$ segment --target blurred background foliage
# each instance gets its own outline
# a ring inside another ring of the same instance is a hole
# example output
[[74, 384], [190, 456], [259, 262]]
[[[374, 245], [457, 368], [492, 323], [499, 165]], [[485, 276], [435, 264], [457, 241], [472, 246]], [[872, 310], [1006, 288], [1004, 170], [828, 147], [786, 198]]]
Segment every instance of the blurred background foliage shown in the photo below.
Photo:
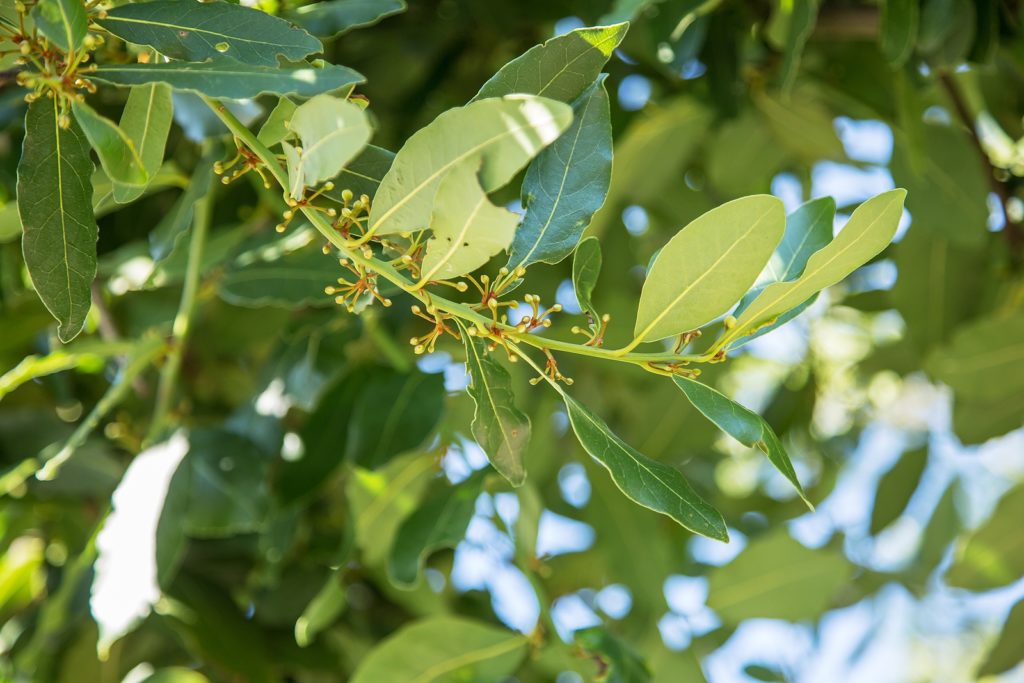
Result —
[[[580, 26], [630, 20], [629, 34], [607, 67], [616, 141], [613, 189], [588, 232], [601, 238], [606, 264], [594, 298], [612, 317], [609, 346], [627, 343], [645, 263], [687, 221], [736, 196], [771, 191], [793, 208], [811, 197], [833, 195], [842, 212], [893, 185], [910, 190], [898, 242], [799, 317], [705, 374], [711, 383], [764, 415], [784, 441], [817, 509], [811, 514], [769, 464], [701, 419], [675, 387], [627, 367], [567, 356], [560, 366], [593, 410], [644, 453], [681, 468], [730, 525], [729, 545], [697, 537], [621, 496], [570, 436], [558, 397], [513, 367], [519, 403], [534, 423], [526, 486], [516, 491], [497, 481], [468, 431], [472, 413], [460, 351], [453, 343], [419, 359], [404, 342], [423, 327], [403, 304], [353, 317], [334, 307], [279, 308], [230, 287], [232, 264], [250, 262], [273, 235], [277, 201], [256, 182], [218, 189], [195, 331], [183, 359], [181, 421], [191, 433], [159, 447], [175, 466], [149, 452], [135, 460], [152, 406], [155, 377], [144, 373], [125, 401], [53, 482], [20, 481], [17, 465], [67, 436], [103, 394], [119, 362], [83, 351], [61, 371], [0, 394], [0, 679], [61, 682], [140, 681], [156, 669], [170, 681], [337, 681], [386, 658], [407, 639], [436, 652], [465, 643], [508, 643], [515, 656], [485, 661], [464, 680], [571, 681], [928, 681], [1021, 680], [1024, 651], [1024, 345], [1024, 4], [1016, 0], [515, 0], [414, 0], [405, 11], [329, 42], [327, 60], [362, 71], [377, 128], [374, 143], [393, 150], [442, 111], [465, 103], [502, 64], [553, 35]], [[193, 97], [177, 94], [165, 181], [141, 201], [100, 219], [100, 271], [90, 329], [107, 340], [170, 326], [178, 303], [186, 246], [154, 265], [146, 241], [202, 164], [199, 140], [225, 131]], [[52, 348], [52, 320], [26, 284], [11, 203], [0, 210], [0, 365], [5, 371]], [[413, 590], [398, 589], [387, 577], [393, 542], [415, 514], [451, 522]], [[0, 196], [13, 197], [23, 108], [17, 88], [0, 88]], [[531, 268], [532, 289], [574, 307], [568, 261]], [[257, 122], [275, 106], [272, 98], [237, 104], [241, 116]], [[461, 617], [485, 621], [504, 631], [463, 633]], [[106, 89], [97, 104], [117, 111], [124, 93]], [[146, 574], [146, 555], [158, 555], [158, 581]], [[366, 670], [358, 681], [400, 680]]]

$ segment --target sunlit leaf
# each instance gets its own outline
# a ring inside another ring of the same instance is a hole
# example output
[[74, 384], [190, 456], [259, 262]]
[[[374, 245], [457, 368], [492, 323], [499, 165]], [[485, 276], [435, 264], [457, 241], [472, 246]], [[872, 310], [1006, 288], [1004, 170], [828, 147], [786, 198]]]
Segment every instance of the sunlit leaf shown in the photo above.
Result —
[[946, 574], [945, 580], [949, 585], [975, 591], [985, 591], [1008, 585], [1018, 580], [1024, 573], [1024, 546], [1019, 541], [1019, 521], [1024, 513], [1024, 486], [1017, 486], [1004, 495], [987, 521], [969, 536], [957, 553], [952, 564]]
[[365, 147], [371, 135], [370, 125], [362, 108], [346, 100], [326, 95], [318, 95], [297, 107], [286, 124], [288, 128], [296, 134], [301, 142], [298, 163], [289, 167], [289, 183], [292, 197], [297, 200], [302, 199], [304, 188], [332, 178]]
[[173, 116], [173, 103], [170, 89], [166, 85], [155, 84], [132, 88], [120, 120], [120, 127], [136, 151], [148, 178], [145, 186], [131, 185], [116, 181], [113, 182], [113, 197], [117, 203], [128, 203], [140, 197], [159, 170], [163, 161], [165, 147]]

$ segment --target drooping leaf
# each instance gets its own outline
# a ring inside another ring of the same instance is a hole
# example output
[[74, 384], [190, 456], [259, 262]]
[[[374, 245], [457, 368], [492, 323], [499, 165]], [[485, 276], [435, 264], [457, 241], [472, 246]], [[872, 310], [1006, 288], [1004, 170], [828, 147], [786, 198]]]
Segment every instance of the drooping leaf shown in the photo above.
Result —
[[362, 467], [376, 469], [386, 464], [394, 457], [420, 446], [433, 431], [441, 417], [444, 405], [445, 392], [443, 374], [427, 374], [419, 371], [401, 372], [381, 368], [376, 370], [359, 392], [359, 398], [350, 418], [351, 424], [345, 450], [346, 458]]
[[645, 683], [652, 680], [651, 673], [644, 661], [628, 644], [602, 627], [598, 626], [578, 630], [573, 633], [573, 640], [599, 660], [600, 680], [606, 683]]
[[592, 87], [607, 62], [626, 34], [629, 24], [625, 22], [607, 26], [578, 28], [536, 46], [505, 65], [481, 87], [473, 101], [517, 93], [537, 95], [569, 103], [577, 99]]
[[509, 96], [483, 100], [442, 113], [433, 122], [410, 137], [398, 154], [375, 195], [369, 219], [370, 230], [380, 235], [412, 231], [427, 227], [439, 185], [451, 169], [464, 162], [479, 167], [480, 184], [487, 193], [502, 186], [544, 147], [553, 142], [571, 121], [571, 108], [565, 104], [533, 96]]
[[82, 329], [91, 305], [90, 286], [96, 272], [96, 246], [98, 230], [92, 211], [91, 175], [93, 171], [87, 139], [75, 120], [66, 130], [59, 127], [59, 102], [55, 99], [40, 99], [30, 105], [25, 118], [26, 133], [18, 169], [18, 208], [23, 230], [23, 251], [26, 265], [36, 291], [46, 307], [59, 323], [58, 335], [64, 343], [74, 338]]
[[518, 214], [492, 204], [480, 184], [477, 161], [469, 160], [451, 168], [437, 188], [435, 202], [429, 225], [431, 235], [427, 240], [421, 268], [420, 282], [424, 284], [433, 280], [447, 280], [471, 272], [484, 265], [497, 253], [507, 248], [512, 241], [519, 221]]
[[65, 52], [70, 52], [79, 49], [87, 34], [89, 19], [82, 0], [41, 0], [32, 9], [31, 16], [37, 27], [49, 41], [53, 42]]
[[113, 179], [113, 199], [119, 203], [128, 203], [140, 197], [159, 170], [163, 161], [165, 147], [173, 116], [173, 103], [170, 89], [161, 83], [133, 88], [130, 93], [120, 120], [120, 127], [136, 151], [147, 176], [146, 184], [142, 186], [126, 184]]
[[73, 102], [72, 110], [86, 137], [97, 154], [104, 170], [113, 182], [125, 185], [132, 189], [144, 190], [150, 178], [133, 143], [122, 129], [112, 121], [100, 115], [85, 103]]
[[1019, 580], [1024, 573], [1024, 544], [1020, 544], [1019, 521], [1024, 513], [1024, 486], [1017, 485], [1003, 496], [987, 521], [970, 536], [954, 558], [945, 578], [947, 584], [974, 591], [985, 591], [1008, 585]]
[[347, 603], [346, 594], [346, 587], [342, 580], [341, 572], [333, 572], [312, 601], [308, 604], [295, 624], [295, 639], [298, 645], [305, 647], [312, 643], [317, 634], [321, 632], [337, 619], [344, 609]]
[[998, 639], [977, 671], [976, 676], [980, 678], [1001, 674], [1015, 668], [1024, 658], [1024, 600], [1020, 600], [1012, 607], [1005, 621]]
[[287, 124], [297, 108], [296, 104], [286, 97], [281, 97], [258, 133], [257, 138], [261, 143], [268, 147], [272, 147], [289, 137], [292, 133]]
[[838, 590], [846, 584], [853, 568], [840, 551], [826, 549], [808, 549], [790, 537], [783, 528], [751, 543], [734, 561], [711, 572], [707, 603], [726, 623], [735, 624], [747, 619], [767, 618], [797, 621], [815, 619], [827, 609]]
[[301, 151], [295, 168], [289, 167], [289, 184], [292, 197], [297, 200], [302, 199], [304, 188], [332, 178], [365, 147], [371, 135], [370, 124], [362, 108], [344, 99], [324, 94], [314, 97], [296, 108], [286, 126], [297, 134], [301, 142]]
[[1004, 317], [989, 317], [959, 328], [949, 344], [937, 350], [927, 359], [926, 367], [932, 375], [952, 388], [957, 398], [981, 400], [993, 400], [1004, 398], [1012, 401], [1024, 391], [1024, 343], [1024, 311], [1017, 311]]
[[171, 59], [199, 62], [224, 56], [249, 64], [276, 67], [280, 56], [294, 62], [323, 49], [321, 43], [306, 32], [281, 19], [256, 9], [226, 2], [200, 2], [193, 0], [152, 0], [148, 2], [121, 5], [107, 11], [106, 16], [96, 20], [99, 25], [125, 41], [150, 46]]
[[912, 54], [917, 37], [919, 18], [919, 0], [886, 0], [882, 5], [881, 28], [879, 37], [881, 50], [888, 61], [894, 66], [901, 66]]
[[496, 470], [514, 486], [521, 486], [527, 478], [522, 456], [530, 440], [531, 427], [529, 418], [516, 407], [512, 388], [511, 377], [506, 369], [487, 353], [486, 343], [477, 337], [469, 335], [465, 326], [460, 323], [459, 328], [466, 351], [466, 367], [471, 380], [468, 390], [476, 407], [472, 428], [474, 438], [481, 447]]
[[244, 63], [222, 57], [216, 60], [205, 62], [177, 62], [158, 64], [103, 65], [90, 74], [90, 79], [122, 87], [164, 83], [175, 89], [190, 91], [216, 98], [247, 99], [266, 93], [307, 97], [329, 92], [363, 82], [363, 76], [345, 66], [329, 65], [318, 67], [308, 65], [272, 67]]
[[727, 203], [703, 215], [685, 227], [664, 246], [651, 268], [642, 290], [635, 328], [635, 338], [645, 341], [654, 341], [697, 329], [728, 310], [752, 285], [782, 238], [786, 223], [783, 205], [777, 198], [766, 195], [755, 195]]
[[214, 165], [220, 153], [219, 147], [213, 146], [200, 160], [193, 170], [190, 182], [180, 197], [149, 234], [150, 253], [154, 261], [160, 261], [168, 256], [191, 225], [193, 217], [195, 204], [209, 192], [214, 176], [213, 171]]
[[801, 304], [817, 292], [840, 281], [880, 252], [889, 244], [899, 223], [906, 191], [900, 188], [876, 196], [860, 205], [835, 239], [810, 257], [801, 276], [795, 280], [770, 285], [739, 315], [735, 326], [726, 333], [726, 339], [731, 340], [744, 336], [763, 324]]
[[462, 540], [475, 511], [476, 500], [481, 492], [485, 475], [478, 473], [453, 487], [445, 478], [437, 479], [417, 509], [402, 522], [393, 540], [387, 566], [388, 577], [393, 584], [404, 589], [412, 589], [418, 584], [424, 563], [431, 553], [444, 548], [452, 548]]
[[310, 244], [287, 253], [280, 254], [268, 249], [268, 259], [234, 264], [218, 282], [218, 294], [228, 302], [243, 306], [272, 306], [288, 308], [299, 306], [325, 306], [333, 304], [333, 298], [325, 294], [325, 288], [333, 283], [344, 273], [336, 258], [323, 254], [318, 245]]
[[288, 9], [283, 16], [313, 34], [325, 38], [341, 35], [353, 29], [371, 26], [385, 18], [406, 10], [406, 3], [402, 0], [327, 0]]
[[572, 280], [576, 297], [582, 312], [588, 317], [588, 323], [592, 330], [596, 330], [600, 323], [600, 316], [592, 302], [592, 295], [601, 271], [602, 261], [600, 242], [596, 237], [588, 237], [581, 241], [576, 248], [573, 259]]
[[169, 440], [145, 450], [133, 459], [112, 497], [112, 511], [97, 538], [97, 556], [90, 594], [90, 611], [99, 628], [99, 649], [107, 652], [112, 644], [135, 627], [149, 612], [152, 606], [159, 598], [157, 541], [158, 525], [174, 475], [189, 447], [184, 435], [176, 435]]
[[747, 447], [761, 449], [775, 468], [794, 486], [801, 497], [810, 507], [811, 505], [804, 492], [790, 460], [778, 437], [765, 420], [752, 411], [730, 399], [710, 386], [687, 377], [676, 376], [672, 379], [689, 401], [706, 417], [722, 430]]
[[386, 681], [416, 681], [420, 683], [440, 683], [446, 681], [458, 681], [462, 683], [491, 683], [502, 679], [516, 670], [526, 653], [529, 640], [524, 635], [461, 617], [447, 616], [435, 616], [420, 620], [402, 628], [375, 647], [358, 666], [352, 678], [352, 683], [376, 683]]
[[522, 226], [516, 231], [508, 263], [509, 270], [537, 262], [557, 263], [570, 254], [594, 215], [605, 201], [611, 178], [612, 152], [612, 136], [608, 97], [601, 76], [573, 102], [573, 123], [551, 146], [541, 152], [531, 164], [523, 182], [522, 203], [526, 211]]
[[870, 523], [870, 533], [876, 534], [896, 520], [903, 512], [917, 488], [927, 462], [927, 449], [922, 448], [905, 452], [891, 469], [882, 476], [877, 487]]

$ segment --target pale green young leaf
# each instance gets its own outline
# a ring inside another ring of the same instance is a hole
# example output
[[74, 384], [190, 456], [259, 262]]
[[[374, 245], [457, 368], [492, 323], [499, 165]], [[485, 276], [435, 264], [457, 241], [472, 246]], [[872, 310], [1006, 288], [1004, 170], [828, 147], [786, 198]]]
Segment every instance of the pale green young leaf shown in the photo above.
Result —
[[17, 194], [19, 198], [18, 208], [23, 229], [23, 250], [25, 263], [37, 293], [46, 307], [59, 323], [58, 335], [63, 342], [70, 341], [82, 330], [91, 305], [90, 286], [96, 272], [96, 244], [99, 232], [92, 210], [91, 176], [93, 168], [87, 139], [75, 120], [64, 130], [58, 125], [59, 103], [56, 99], [41, 99], [29, 105], [25, 119], [25, 135], [18, 170]]
[[882, 251], [891, 241], [900, 221], [906, 190], [897, 189], [876, 196], [859, 206], [835, 239], [810, 257], [801, 276], [793, 281], [776, 283], [769, 286], [741, 313], [735, 325], [726, 335], [727, 341], [741, 337], [802, 303], [821, 290], [837, 283]]
[[572, 280], [577, 301], [582, 311], [587, 317], [591, 329], [595, 329], [600, 324], [599, 320], [600, 316], [592, 302], [592, 297], [602, 266], [602, 256], [599, 239], [591, 236], [582, 240], [576, 248], [573, 259]]
[[567, 104], [532, 96], [508, 96], [503, 98], [486, 99], [444, 112], [431, 123], [410, 137], [398, 154], [375, 195], [369, 222], [370, 230], [380, 235], [419, 230], [428, 226], [438, 186], [451, 169], [463, 162], [476, 163], [480, 169], [479, 178], [485, 192], [491, 192], [505, 184], [543, 148], [555, 140], [571, 122], [572, 110]]
[[695, 408], [722, 430], [747, 447], [758, 448], [763, 451], [771, 463], [794, 487], [802, 499], [807, 503], [808, 507], [812, 507], [803, 490], [789, 457], [776, 434], [762, 417], [709, 386], [688, 377], [674, 376], [673, 381]]
[[165, 147], [173, 116], [173, 104], [170, 87], [160, 84], [132, 88], [120, 120], [120, 127], [137, 152], [148, 178], [146, 184], [141, 186], [113, 181], [113, 199], [119, 203], [127, 203], [133, 201], [141, 196], [160, 168], [163, 161]]
[[467, 389], [476, 407], [472, 428], [474, 438], [481, 447], [496, 470], [514, 486], [520, 486], [525, 482], [526, 474], [523, 462], [524, 452], [530, 441], [531, 427], [529, 418], [516, 407], [510, 374], [493, 356], [488, 354], [485, 340], [469, 335], [465, 326], [459, 323], [460, 332], [466, 351], [466, 366], [471, 382]]
[[99, 114], [85, 103], [73, 102], [72, 111], [90, 144], [96, 152], [104, 170], [113, 182], [142, 190], [148, 181], [149, 176], [133, 143], [116, 123]]
[[287, 9], [284, 14], [286, 18], [315, 35], [325, 38], [341, 35], [353, 29], [371, 26], [385, 18], [406, 10], [406, 3], [402, 0], [326, 0]]
[[297, 108], [296, 104], [286, 97], [281, 97], [258, 133], [257, 138], [264, 146], [271, 147], [288, 138], [292, 133], [286, 124]]
[[140, 45], [148, 45], [171, 59], [199, 62], [226, 56], [248, 64], [277, 67], [279, 55], [294, 62], [323, 49], [317, 39], [286, 21], [259, 10], [227, 2], [200, 2], [193, 0], [152, 0], [148, 2], [127, 4], [108, 10], [105, 17], [96, 19], [98, 24], [123, 40]]
[[103, 65], [90, 74], [90, 79], [122, 87], [159, 83], [165, 83], [177, 90], [185, 90], [216, 98], [247, 99], [266, 93], [309, 97], [363, 82], [363, 76], [345, 66], [327, 65], [320, 68], [309, 65], [274, 67], [248, 64], [225, 58], [207, 62], [185, 63]]
[[32, 9], [31, 16], [40, 32], [49, 40], [66, 52], [77, 50], [82, 44], [87, 35], [89, 19], [82, 0], [41, 0]]
[[600, 77], [572, 103], [574, 116], [572, 124], [553, 144], [541, 152], [529, 167], [522, 185], [522, 203], [526, 211], [523, 223], [515, 235], [508, 263], [509, 270], [537, 262], [557, 263], [570, 254], [594, 215], [605, 201], [610, 183], [612, 166], [612, 135], [608, 97], [604, 87], [604, 78]]
[[336, 176], [344, 166], [364, 148], [371, 136], [370, 124], [362, 108], [344, 99], [324, 94], [314, 97], [296, 108], [286, 126], [297, 135], [302, 143], [294, 169], [289, 162], [289, 181], [292, 197], [297, 200], [302, 198], [304, 189]]
[[573, 102], [592, 86], [613, 53], [625, 36], [629, 26], [628, 21], [608, 26], [577, 28], [534, 47], [505, 65], [481, 87], [473, 101], [517, 93], [538, 95], [568, 103]]
[[516, 213], [492, 204], [480, 184], [475, 159], [453, 167], [439, 185], [429, 226], [432, 235], [428, 238], [421, 268], [420, 283], [425, 284], [433, 280], [446, 280], [471, 272], [487, 263], [492, 256], [507, 248], [513, 239], [520, 218]]
[[461, 617], [449, 616], [434, 616], [422, 619], [402, 628], [375, 647], [360, 663], [351, 679], [352, 683], [412, 682], [421, 683], [494, 683], [514, 673], [527, 653], [528, 639], [525, 635]]
[[910, 57], [913, 52], [917, 37], [920, 11], [918, 0], [886, 0], [882, 3], [881, 24], [879, 39], [882, 52], [891, 65], [900, 66]]
[[388, 561], [387, 574], [392, 583], [403, 589], [413, 589], [419, 582], [423, 566], [429, 554], [437, 550], [454, 547], [462, 540], [475, 511], [476, 500], [482, 489], [485, 475], [479, 473], [453, 487], [445, 478], [437, 479], [417, 509], [402, 522], [393, 540]]
[[306, 647], [312, 643], [316, 635], [332, 624], [344, 610], [347, 604], [346, 588], [341, 571], [331, 573], [320, 590], [309, 603], [295, 623], [294, 632], [296, 643], [301, 647]]
[[641, 341], [654, 341], [697, 329], [728, 310], [751, 286], [781, 240], [785, 229], [785, 213], [781, 201], [769, 195], [754, 195], [729, 202], [706, 213], [685, 227], [664, 246], [649, 272], [641, 293], [634, 336]]
[[949, 343], [935, 352], [927, 359], [926, 367], [933, 376], [951, 387], [957, 397], [973, 400], [993, 400], [1004, 398], [1013, 404], [1024, 390], [1024, 311], [1019, 310], [1009, 315], [989, 317], [961, 327]]

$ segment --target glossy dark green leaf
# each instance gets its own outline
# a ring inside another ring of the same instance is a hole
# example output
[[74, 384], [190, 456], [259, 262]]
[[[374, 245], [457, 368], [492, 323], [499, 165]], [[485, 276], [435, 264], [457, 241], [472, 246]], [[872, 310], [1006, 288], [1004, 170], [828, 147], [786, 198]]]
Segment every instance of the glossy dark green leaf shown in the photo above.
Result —
[[462, 540], [475, 511], [476, 500], [482, 490], [485, 475], [478, 473], [453, 487], [444, 477], [437, 479], [417, 509], [402, 522], [393, 540], [387, 566], [388, 576], [392, 583], [404, 589], [412, 589], [418, 584], [424, 563], [431, 553], [444, 548], [453, 548]]
[[96, 272], [96, 246], [98, 230], [92, 210], [91, 176], [93, 168], [87, 139], [75, 120], [66, 130], [59, 127], [59, 103], [54, 99], [40, 99], [29, 106], [25, 121], [26, 134], [18, 167], [18, 207], [23, 230], [23, 251], [26, 265], [36, 291], [47, 308], [59, 323], [58, 334], [62, 341], [70, 341], [82, 330], [91, 305], [90, 286]]
[[600, 77], [573, 102], [573, 123], [551, 146], [541, 152], [530, 165], [522, 185], [522, 201], [526, 214], [511, 246], [508, 264], [509, 270], [537, 262], [558, 263], [572, 252], [593, 216], [604, 204], [611, 178], [612, 152], [612, 136], [608, 97], [604, 87], [604, 78]]
[[641, 657], [621, 639], [612, 634], [605, 628], [598, 626], [574, 631], [573, 640], [599, 661], [600, 680], [606, 683], [645, 683], [652, 680], [651, 672]]
[[970, 536], [957, 554], [945, 577], [949, 585], [974, 591], [985, 591], [1008, 585], [1018, 580], [1024, 573], [1024, 544], [1020, 544], [1019, 523], [1024, 516], [1024, 486], [1018, 485], [1003, 496], [987, 521]]
[[854, 568], [839, 551], [827, 548], [808, 549], [790, 537], [783, 528], [751, 543], [734, 561], [711, 572], [707, 604], [727, 623], [736, 624], [746, 619], [767, 618], [797, 621], [816, 619], [829, 607], [834, 596], [847, 582]]
[[333, 298], [325, 293], [325, 287], [335, 284], [338, 277], [344, 276], [346, 272], [339, 264], [337, 258], [323, 254], [318, 244], [308, 244], [298, 249], [282, 255], [270, 249], [265, 255], [269, 260], [257, 260], [233, 265], [218, 282], [218, 292], [221, 297], [235, 305], [250, 306], [272, 306], [288, 308], [299, 306], [322, 306], [333, 305]]
[[89, 19], [82, 0], [41, 0], [32, 9], [31, 16], [36, 25], [46, 38], [66, 52], [77, 50], [82, 44], [87, 34]]
[[364, 81], [363, 76], [345, 66], [327, 65], [320, 68], [308, 65], [272, 67], [243, 63], [223, 57], [213, 61], [193, 63], [189, 62], [177, 62], [158, 64], [102, 65], [89, 76], [94, 80], [122, 87], [164, 83], [177, 90], [185, 90], [216, 98], [245, 99], [268, 93], [306, 97], [337, 90]]
[[904, 511], [919, 483], [927, 462], [927, 449], [922, 448], [905, 452], [893, 467], [883, 475], [878, 484], [871, 516], [870, 533], [876, 534], [897, 519]]
[[516, 407], [510, 374], [487, 350], [487, 343], [478, 337], [469, 335], [465, 326], [460, 324], [459, 328], [466, 351], [466, 367], [471, 380], [468, 391], [476, 407], [472, 428], [474, 438], [481, 447], [496, 470], [514, 486], [521, 486], [527, 477], [523, 461], [524, 452], [530, 441], [531, 429], [529, 418]]
[[885, 0], [882, 4], [882, 11], [880, 39], [880, 47], [887, 60], [894, 66], [901, 66], [910, 56], [913, 52], [917, 36], [920, 10], [918, 0]]
[[99, 158], [104, 171], [112, 181], [142, 191], [149, 180], [149, 175], [133, 143], [122, 129], [112, 121], [100, 115], [85, 103], [73, 102], [72, 112]]
[[209, 192], [214, 177], [213, 168], [221, 149], [215, 146], [201, 158], [193, 170], [189, 185], [167, 213], [163, 216], [149, 235], [150, 254], [155, 261], [160, 261], [167, 257], [185, 234], [192, 223], [195, 204]]
[[375, 647], [360, 663], [351, 679], [352, 683], [377, 683], [405, 681], [427, 683], [455, 682], [464, 683], [494, 683], [515, 672], [527, 652], [528, 640], [525, 635], [461, 617], [449, 616], [433, 616], [416, 621], [402, 628]]
[[128, 203], [140, 197], [159, 170], [163, 161], [165, 147], [173, 116], [173, 104], [170, 87], [159, 84], [132, 88], [120, 120], [120, 127], [137, 152], [148, 179], [143, 187], [113, 181], [113, 199], [119, 203]]
[[107, 11], [106, 16], [97, 20], [98, 24], [115, 35], [129, 42], [152, 47], [172, 60], [201, 61], [227, 56], [247, 64], [277, 67], [279, 56], [295, 62], [322, 49], [320, 42], [305, 31], [262, 11], [226, 2], [200, 2], [193, 0], [152, 0], [148, 2], [121, 5]]
[[776, 434], [763, 418], [709, 386], [688, 377], [677, 376], [672, 379], [690, 402], [705, 416], [725, 432], [747, 447], [761, 449], [775, 468], [794, 486], [803, 500], [811, 507], [810, 501], [806, 497], [789, 457]]
[[576, 297], [582, 311], [587, 316], [588, 324], [592, 330], [596, 330], [600, 324], [600, 316], [593, 304], [592, 297], [601, 270], [602, 260], [600, 241], [595, 237], [588, 237], [581, 241], [575, 251], [573, 261], [572, 280]]
[[1001, 674], [1015, 668], [1024, 658], [1024, 599], [1012, 606], [997, 640], [976, 673], [977, 678]]
[[369, 469], [379, 468], [396, 456], [420, 446], [430, 435], [440, 420], [443, 411], [445, 394], [443, 374], [426, 374], [417, 370], [402, 372], [381, 368], [374, 372], [360, 392], [359, 398], [350, 418], [350, 427], [345, 451], [347, 459]]
[[341, 35], [353, 29], [371, 26], [385, 18], [406, 10], [406, 3], [402, 0], [326, 0], [289, 9], [284, 13], [285, 17], [315, 35], [325, 38]]
[[619, 23], [610, 26], [575, 29], [532, 48], [504, 66], [481, 87], [474, 100], [517, 93], [540, 95], [567, 103], [573, 102], [592, 86], [615, 49], [620, 44], [628, 29], [628, 23]]

